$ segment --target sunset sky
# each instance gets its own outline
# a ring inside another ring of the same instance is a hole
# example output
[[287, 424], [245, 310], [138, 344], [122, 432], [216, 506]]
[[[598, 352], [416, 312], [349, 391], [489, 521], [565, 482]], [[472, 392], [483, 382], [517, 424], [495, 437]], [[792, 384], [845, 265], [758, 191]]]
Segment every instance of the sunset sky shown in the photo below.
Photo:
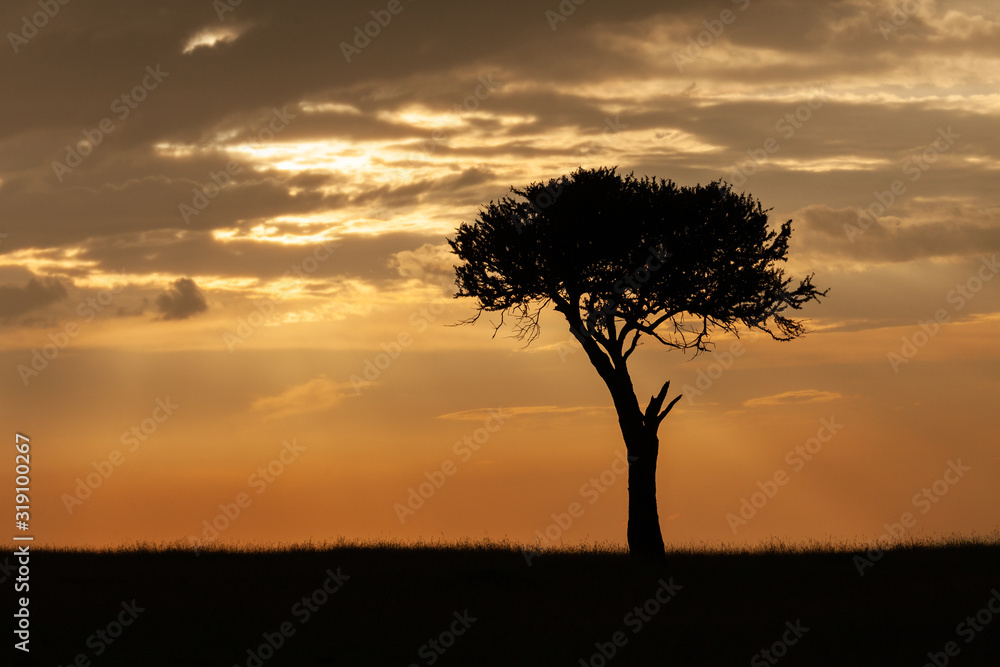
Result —
[[600, 165], [691, 185], [724, 179], [771, 209], [771, 223], [794, 220], [788, 272], [831, 291], [803, 312], [811, 333], [796, 342], [718, 337], [716, 352], [693, 358], [646, 342], [631, 360], [641, 404], [667, 379], [684, 397], [660, 428], [658, 507], [666, 543], [874, 539], [909, 512], [912, 536], [987, 533], [1000, 527], [1000, 350], [1000, 190], [1000, 15], [996, 2], [765, 2], [549, 2], [185, 0], [159, 4], [96, 0], [64, 4], [16, 1], [0, 10], [0, 249], [0, 413], [10, 441], [17, 431], [31, 436], [35, 543], [62, 545], [187, 540], [215, 521], [218, 541], [505, 538], [532, 543], [574, 502], [584, 509], [554, 542], [625, 541], [627, 482], [619, 473], [624, 446], [607, 390], [556, 312], [544, 313], [541, 338], [527, 347], [488, 325], [449, 327], [474, 313], [472, 302], [454, 299], [454, 260], [444, 239], [511, 188]]

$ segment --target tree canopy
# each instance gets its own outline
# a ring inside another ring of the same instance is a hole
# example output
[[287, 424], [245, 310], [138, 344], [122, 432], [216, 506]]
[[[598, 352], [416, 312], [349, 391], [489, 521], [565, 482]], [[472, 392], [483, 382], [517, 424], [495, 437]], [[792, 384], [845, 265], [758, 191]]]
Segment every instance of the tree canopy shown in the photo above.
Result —
[[549, 304], [566, 316], [575, 332], [593, 338], [615, 357], [628, 359], [641, 335], [649, 335], [669, 347], [706, 351], [713, 328], [738, 334], [741, 327], [762, 330], [778, 340], [790, 340], [805, 332], [801, 323], [782, 314], [822, 295], [807, 277], [796, 286], [780, 266], [787, 258], [791, 220], [772, 230], [760, 202], [720, 181], [683, 188], [669, 180], [619, 175], [613, 168], [580, 169], [569, 176], [510, 190], [520, 198], [508, 196], [485, 206], [475, 224], [462, 223], [450, 244], [454, 253], [466, 263], [456, 267], [457, 296], [477, 299], [478, 312], [470, 321], [475, 321], [484, 312], [497, 312], [504, 316], [514, 316], [515, 335], [530, 342], [539, 334], [539, 313]]

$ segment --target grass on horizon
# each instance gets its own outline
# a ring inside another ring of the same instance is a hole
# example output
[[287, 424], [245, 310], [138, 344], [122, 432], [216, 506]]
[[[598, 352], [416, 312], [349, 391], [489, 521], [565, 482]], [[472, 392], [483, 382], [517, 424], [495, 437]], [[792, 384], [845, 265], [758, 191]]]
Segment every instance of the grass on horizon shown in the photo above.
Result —
[[[407, 540], [384, 538], [351, 539], [339, 537], [330, 540], [297, 542], [214, 541], [195, 547], [183, 540], [154, 542], [145, 540], [127, 541], [115, 546], [85, 546], [33, 545], [32, 552], [73, 553], [172, 553], [185, 552], [250, 554], [310, 552], [340, 550], [446, 550], [470, 552], [529, 552], [549, 554], [591, 554], [628, 555], [628, 548], [626, 543], [607, 541], [555, 546], [540, 546], [536, 543], [520, 543], [506, 538], [498, 539], [484, 538], [477, 540], [469, 538], [452, 541], [443, 538]], [[830, 537], [823, 540], [786, 541], [775, 535], [754, 544], [734, 544], [721, 541], [666, 545], [666, 554], [711, 554], [744, 555], [826, 553], [837, 554], [865, 552], [875, 547], [883, 551], [955, 548], [1000, 548], [1000, 527], [985, 535], [956, 533], [926, 537], [912, 535], [897, 539], [882, 541], [855, 539], [847, 540]]]
[[[633, 562], [622, 543], [603, 542], [534, 551], [536, 545], [504, 540], [333, 540], [298, 543], [218, 543], [203, 545], [197, 556], [189, 542], [128, 542], [117, 546], [32, 548], [31, 565], [32, 665], [70, 665], [82, 656], [102, 665], [233, 665], [240, 667], [332, 665], [477, 665], [605, 665], [612, 666], [765, 664], [759, 653], [780, 643], [794, 623], [809, 628], [787, 651], [781, 665], [923, 665], [929, 653], [962, 639], [955, 627], [966, 616], [979, 614], [1000, 585], [1000, 530], [985, 536], [916, 537], [879, 545], [880, 554], [869, 553], [870, 542], [826, 540], [791, 542], [775, 538], [752, 545], [698, 544], [668, 545], [665, 563]], [[961, 644], [961, 665], [995, 665], [1000, 651], [1000, 616], [969, 644]], [[112, 643], [95, 643], [94, 632], [109, 628], [130, 601], [144, 610]], [[440, 654], [432, 646], [464, 612], [477, 620]], [[335, 573], [347, 581], [328, 595], [322, 592]], [[656, 597], [675, 584], [680, 590], [667, 603]], [[300, 604], [306, 597], [316, 601], [316, 610], [305, 616]], [[252, 657], [253, 652], [275, 654], [266, 661]], [[273, 640], [283, 623], [290, 635]], [[265, 642], [272, 640], [281, 645], [272, 651]]]

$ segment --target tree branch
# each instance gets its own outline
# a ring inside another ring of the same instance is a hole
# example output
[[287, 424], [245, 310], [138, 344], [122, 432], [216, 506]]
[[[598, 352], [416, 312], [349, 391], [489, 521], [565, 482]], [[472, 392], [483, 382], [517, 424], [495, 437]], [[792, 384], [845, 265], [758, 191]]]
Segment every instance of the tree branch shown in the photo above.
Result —
[[667, 406], [657, 417], [656, 425], [657, 429], [660, 423], [667, 415], [678, 401], [682, 398], [683, 394], [680, 394], [672, 400]]
[[651, 397], [650, 401], [645, 411], [644, 420], [647, 426], [653, 424], [664, 401], [671, 381], [667, 381], [656, 396]]
[[662, 406], [671, 382], [667, 381], [656, 396], [652, 397], [645, 411], [644, 418], [644, 422], [647, 428], [651, 429], [654, 436], [661, 422], [683, 395], [681, 394], [676, 397], [661, 411]]
[[[641, 336], [641, 332], [635, 330], [634, 336], [631, 343], [626, 351], [622, 355], [623, 360], [627, 360], [628, 358], [636, 348], [638, 341]], [[622, 340], [624, 340], [625, 335], [623, 333]]]

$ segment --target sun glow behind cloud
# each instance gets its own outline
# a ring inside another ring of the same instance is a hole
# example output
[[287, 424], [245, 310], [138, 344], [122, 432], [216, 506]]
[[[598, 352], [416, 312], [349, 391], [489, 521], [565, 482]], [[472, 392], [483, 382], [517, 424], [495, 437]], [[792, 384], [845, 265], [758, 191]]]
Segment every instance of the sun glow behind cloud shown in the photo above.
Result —
[[189, 54], [200, 48], [211, 48], [218, 44], [228, 44], [234, 42], [244, 33], [248, 30], [250, 26], [220, 25], [222, 26], [209, 26], [200, 30], [190, 37], [186, 43], [182, 51], [183, 54]]

